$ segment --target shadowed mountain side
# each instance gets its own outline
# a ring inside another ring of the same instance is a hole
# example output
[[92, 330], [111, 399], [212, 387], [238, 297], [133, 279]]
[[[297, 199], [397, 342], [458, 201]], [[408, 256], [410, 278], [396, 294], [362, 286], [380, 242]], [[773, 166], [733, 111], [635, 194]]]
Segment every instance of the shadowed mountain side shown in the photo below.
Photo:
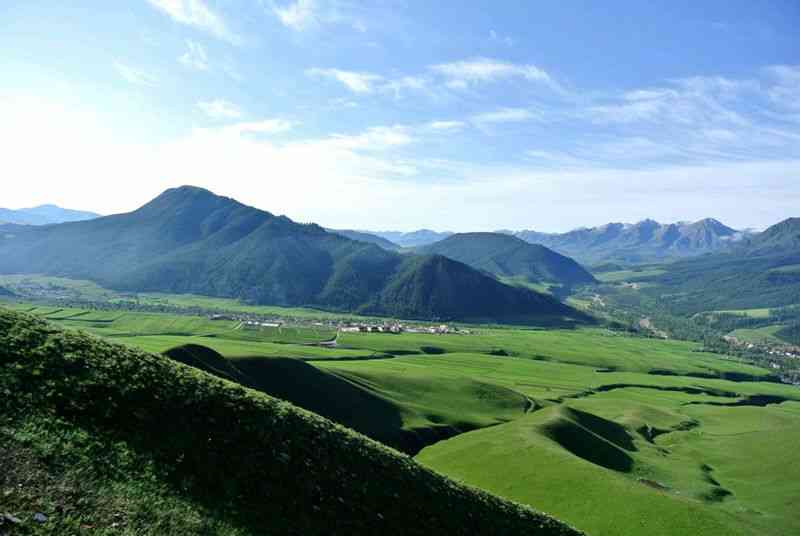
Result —
[[[199, 345], [186, 345], [167, 350], [166, 355], [183, 363], [265, 393], [321, 415], [410, 455], [415, 455], [424, 447], [464, 432], [492, 424], [484, 419], [478, 422], [465, 415], [434, 415], [436, 407], [419, 406], [412, 409], [402, 402], [386, 398], [384, 394], [373, 390], [373, 382], [364, 378], [327, 372], [298, 359], [253, 357], [228, 360], [213, 350]], [[457, 382], [443, 389], [449, 398], [480, 407], [488, 415], [496, 419], [493, 423], [502, 422], [514, 415], [523, 416], [526, 405], [526, 398], [513, 391], [492, 385], [475, 382]], [[428, 385], [415, 385], [412, 379], [402, 383], [405, 390], [430, 389]], [[404, 411], [408, 419], [413, 413], [416, 424], [425, 421], [425, 425], [408, 426], [404, 421]]]
[[319, 414], [391, 446], [403, 450], [403, 440], [402, 419], [398, 407], [382, 398], [333, 374], [321, 370], [306, 362], [289, 358], [262, 358], [255, 357], [235, 359], [235, 366], [242, 371], [250, 386], [272, 396], [291, 402], [296, 405]]
[[214, 375], [243, 385], [250, 386], [250, 381], [243, 375], [241, 371], [223, 356], [211, 348], [196, 344], [187, 344], [167, 350], [164, 354], [174, 360]]
[[632, 458], [622, 449], [634, 450], [632, 438], [620, 425], [593, 415], [570, 408], [559, 408], [549, 420], [541, 426], [542, 433], [576, 456], [597, 465], [620, 472], [626, 473], [631, 471], [634, 463]]

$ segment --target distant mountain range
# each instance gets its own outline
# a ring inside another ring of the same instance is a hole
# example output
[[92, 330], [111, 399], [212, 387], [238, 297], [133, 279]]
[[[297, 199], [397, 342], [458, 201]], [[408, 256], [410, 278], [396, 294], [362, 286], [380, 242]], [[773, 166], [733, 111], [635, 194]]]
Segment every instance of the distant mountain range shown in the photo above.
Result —
[[452, 232], [439, 232], [426, 229], [409, 232], [389, 231], [361, 231], [361, 233], [373, 235], [387, 240], [402, 247], [418, 247], [427, 245], [444, 239], [453, 234]]
[[538, 319], [582, 315], [551, 297], [526, 289], [508, 286], [464, 264], [438, 255], [403, 255], [328, 232], [314, 224], [303, 225], [195, 187], [187, 186], [168, 190], [136, 211], [91, 220], [44, 226], [7, 225], [0, 234], [0, 273], [37, 273], [91, 280], [119, 290], [191, 293], [242, 299], [253, 303], [313, 307], [351, 312], [429, 319]]
[[577, 229], [566, 233], [541, 233], [528, 230], [515, 232], [514, 235], [528, 242], [541, 244], [588, 264], [610, 261], [637, 263], [694, 256], [720, 250], [744, 238], [747, 234], [731, 228], [714, 219], [710, 218], [691, 223], [681, 223], [663, 224], [650, 219], [633, 224], [611, 223], [598, 227]]
[[555, 252], [542, 245], [528, 243], [516, 237], [497, 233], [462, 233], [452, 235], [442, 240], [415, 250], [420, 253], [442, 255], [495, 275], [510, 278], [521, 278], [525, 281], [533, 283], [556, 283], [569, 286], [596, 282], [595, 278], [579, 264], [570, 258]]
[[[597, 227], [576, 229], [565, 233], [544, 233], [531, 230], [497, 230], [497, 234], [511, 235], [532, 244], [540, 244], [587, 265], [594, 265], [607, 262], [634, 263], [654, 262], [684, 258], [722, 250], [752, 234], [752, 232], [733, 229], [714, 219], [708, 218], [694, 222], [685, 222], [666, 224], [647, 219], [634, 224], [612, 223]], [[410, 248], [426, 246], [443, 240], [454, 234], [423, 229], [407, 233], [359, 231], [361, 237], [351, 236], [353, 238], [375, 242], [375, 238], [382, 238], [400, 246]]]
[[370, 233], [352, 230], [345, 230], [327, 229], [326, 227], [326, 231], [340, 235], [353, 240], [374, 244], [384, 249], [391, 251], [396, 251], [402, 249], [401, 246], [382, 237]]
[[9, 223], [27, 225], [40, 225], [88, 220], [99, 217], [97, 213], [62, 208], [51, 204], [37, 206], [37, 207], [13, 210], [13, 209], [0, 208], [0, 223]]
[[678, 314], [693, 314], [701, 311], [743, 309], [758, 307], [772, 308], [800, 303], [800, 218], [790, 218], [770, 227], [762, 232], [749, 235], [712, 254], [683, 259], [664, 265], [663, 273], [639, 281], [655, 283], [654, 287], [643, 287], [641, 292], [652, 295], [663, 306]]

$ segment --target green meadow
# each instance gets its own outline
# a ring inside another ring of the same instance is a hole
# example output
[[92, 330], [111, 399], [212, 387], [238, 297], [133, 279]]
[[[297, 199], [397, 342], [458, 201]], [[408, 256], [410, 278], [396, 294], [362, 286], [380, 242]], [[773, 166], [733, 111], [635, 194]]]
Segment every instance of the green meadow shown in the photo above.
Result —
[[601, 282], [608, 283], [633, 282], [639, 280], [657, 276], [664, 274], [666, 270], [658, 268], [645, 268], [641, 269], [619, 270], [618, 271], [604, 272], [598, 273], [593, 275]]
[[[97, 311], [19, 304], [14, 306], [72, 330], [79, 329], [130, 346], [176, 356], [192, 354], [190, 364], [226, 377], [324, 416], [415, 457], [418, 462], [459, 481], [544, 511], [590, 534], [619, 535], [730, 534], [734, 535], [789, 534], [800, 531], [795, 501], [800, 473], [800, 388], [776, 383], [769, 371], [728, 357], [705, 352], [695, 343], [645, 338], [597, 327], [570, 329], [533, 329], [468, 325], [465, 333], [441, 335], [425, 334], [336, 333], [330, 328], [309, 322], [280, 328], [245, 329], [237, 322], [196, 316], [125, 311]], [[334, 348], [317, 345], [335, 338]]]

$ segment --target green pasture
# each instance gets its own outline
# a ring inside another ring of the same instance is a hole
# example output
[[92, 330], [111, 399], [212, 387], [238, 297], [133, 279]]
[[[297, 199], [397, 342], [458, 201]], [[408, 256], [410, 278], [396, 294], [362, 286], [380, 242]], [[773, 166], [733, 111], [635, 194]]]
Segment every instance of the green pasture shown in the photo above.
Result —
[[[695, 343], [645, 338], [599, 328], [545, 330], [466, 326], [469, 333], [438, 335], [423, 333], [340, 333], [333, 349], [312, 344], [334, 338], [333, 330], [315, 324], [246, 330], [238, 322], [194, 316], [126, 311], [97, 311], [19, 304], [15, 308], [131, 346], [159, 353], [192, 343], [218, 352], [247, 385], [315, 412], [408, 453], [435, 470], [456, 479], [547, 512], [593, 534], [614, 535], [730, 534], [734, 535], [791, 534], [800, 530], [794, 501], [800, 456], [795, 447], [800, 439], [800, 388], [771, 382], [770, 371], [703, 351]], [[748, 405], [767, 400], [765, 407]]]
[[650, 269], [632, 270], [623, 270], [607, 272], [603, 272], [594, 274], [595, 278], [602, 282], [608, 283], [634, 282], [639, 280], [657, 276], [664, 274], [666, 270], [658, 268], [648, 268]]

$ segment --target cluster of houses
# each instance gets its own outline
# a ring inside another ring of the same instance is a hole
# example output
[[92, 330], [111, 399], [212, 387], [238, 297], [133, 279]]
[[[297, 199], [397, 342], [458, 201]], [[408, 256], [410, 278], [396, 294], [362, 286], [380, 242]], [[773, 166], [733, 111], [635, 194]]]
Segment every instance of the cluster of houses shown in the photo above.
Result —
[[464, 333], [456, 328], [444, 324], [436, 326], [409, 326], [398, 323], [386, 323], [379, 325], [360, 323], [351, 323], [339, 327], [339, 332], [350, 333], [385, 333], [389, 334], [412, 333], [426, 333], [437, 334]]
[[791, 345], [777, 344], [766, 342], [755, 344], [756, 343], [742, 341], [733, 336], [727, 335], [722, 338], [730, 344], [742, 347], [751, 350], [760, 351], [772, 356], [794, 358], [800, 359], [800, 347]]
[[309, 325], [334, 329], [341, 333], [379, 333], [390, 334], [413, 333], [438, 334], [469, 334], [469, 331], [445, 324], [433, 325], [412, 325], [391, 321], [381, 323], [347, 322], [332, 320], [321, 322], [317, 321], [311, 322], [301, 319], [266, 318], [246, 313], [220, 313], [209, 315], [210, 320], [231, 321], [240, 321], [239, 327], [244, 329], [279, 328], [287, 325]]

